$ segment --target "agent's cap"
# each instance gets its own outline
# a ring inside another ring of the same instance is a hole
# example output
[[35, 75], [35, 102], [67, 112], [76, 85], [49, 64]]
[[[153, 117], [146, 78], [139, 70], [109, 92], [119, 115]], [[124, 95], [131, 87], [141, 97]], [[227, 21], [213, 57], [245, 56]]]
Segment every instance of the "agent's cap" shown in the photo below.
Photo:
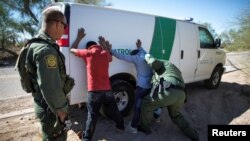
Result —
[[152, 67], [152, 70], [153, 68], [156, 72], [160, 72], [165, 71], [164, 63], [163, 62], [156, 59], [152, 56], [150, 54], [146, 54], [145, 57], [146, 62]]

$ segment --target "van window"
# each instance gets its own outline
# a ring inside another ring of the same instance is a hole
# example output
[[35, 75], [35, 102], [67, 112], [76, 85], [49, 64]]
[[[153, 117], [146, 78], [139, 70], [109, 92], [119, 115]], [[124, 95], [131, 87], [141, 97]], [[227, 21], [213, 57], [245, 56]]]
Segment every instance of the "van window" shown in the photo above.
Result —
[[202, 48], [214, 48], [214, 41], [212, 36], [208, 30], [204, 28], [200, 27], [199, 28], [199, 32], [200, 46]]

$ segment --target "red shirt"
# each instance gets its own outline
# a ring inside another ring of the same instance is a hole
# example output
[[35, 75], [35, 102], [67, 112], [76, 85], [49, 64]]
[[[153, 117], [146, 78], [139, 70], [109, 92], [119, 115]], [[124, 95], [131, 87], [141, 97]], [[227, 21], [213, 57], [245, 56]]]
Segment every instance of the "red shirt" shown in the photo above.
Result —
[[86, 64], [87, 71], [87, 75], [88, 91], [108, 90], [112, 89], [111, 88], [110, 83], [108, 69], [109, 71], [109, 62], [113, 61], [112, 60], [112, 57], [109, 52], [106, 51], [102, 49], [102, 47], [98, 45], [93, 45], [87, 49], [78, 49], [76, 53], [76, 56], [82, 57], [84, 60]]

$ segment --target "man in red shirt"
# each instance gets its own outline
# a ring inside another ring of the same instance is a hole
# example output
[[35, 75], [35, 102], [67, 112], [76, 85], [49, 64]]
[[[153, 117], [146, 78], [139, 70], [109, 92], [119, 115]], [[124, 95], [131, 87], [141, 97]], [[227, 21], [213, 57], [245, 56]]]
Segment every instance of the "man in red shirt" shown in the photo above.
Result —
[[88, 102], [87, 100], [88, 117], [86, 123], [86, 127], [82, 137], [83, 137], [82, 141], [91, 141], [94, 134], [96, 124], [99, 111], [102, 105], [105, 105], [109, 110], [107, 114], [110, 117], [115, 121], [118, 131], [124, 131], [124, 121], [122, 116], [119, 111], [117, 106], [111, 89], [108, 70], [109, 66], [109, 62], [112, 62], [112, 57], [109, 51], [105, 50], [102, 46], [98, 45], [93, 41], [88, 42], [85, 49], [77, 49], [79, 42], [84, 38], [86, 34], [84, 28], [79, 28], [77, 38], [73, 44], [70, 50], [73, 53], [77, 56], [82, 58], [85, 62], [87, 70], [88, 92]]

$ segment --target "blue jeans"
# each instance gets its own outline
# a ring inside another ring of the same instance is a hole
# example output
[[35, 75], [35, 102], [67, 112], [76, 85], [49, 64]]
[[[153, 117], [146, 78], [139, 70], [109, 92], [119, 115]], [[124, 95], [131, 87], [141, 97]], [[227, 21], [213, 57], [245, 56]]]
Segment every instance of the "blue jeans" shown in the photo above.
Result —
[[122, 116], [119, 111], [114, 98], [112, 91], [97, 91], [95, 92], [91, 91], [93, 92], [88, 92], [88, 101], [87, 103], [88, 115], [86, 123], [85, 133], [83, 133], [83, 141], [91, 141], [92, 137], [93, 137], [97, 121], [98, 115], [99, 117], [99, 112], [102, 105], [103, 105], [109, 109], [106, 114], [109, 117], [113, 120], [114, 120], [118, 129], [124, 130], [124, 121]]
[[134, 108], [134, 111], [132, 120], [131, 125], [133, 128], [137, 128], [138, 126], [138, 125], [140, 118], [141, 105], [142, 99], [150, 93], [151, 89], [149, 88], [150, 89], [145, 89], [138, 86], [137, 85], [135, 92]]

